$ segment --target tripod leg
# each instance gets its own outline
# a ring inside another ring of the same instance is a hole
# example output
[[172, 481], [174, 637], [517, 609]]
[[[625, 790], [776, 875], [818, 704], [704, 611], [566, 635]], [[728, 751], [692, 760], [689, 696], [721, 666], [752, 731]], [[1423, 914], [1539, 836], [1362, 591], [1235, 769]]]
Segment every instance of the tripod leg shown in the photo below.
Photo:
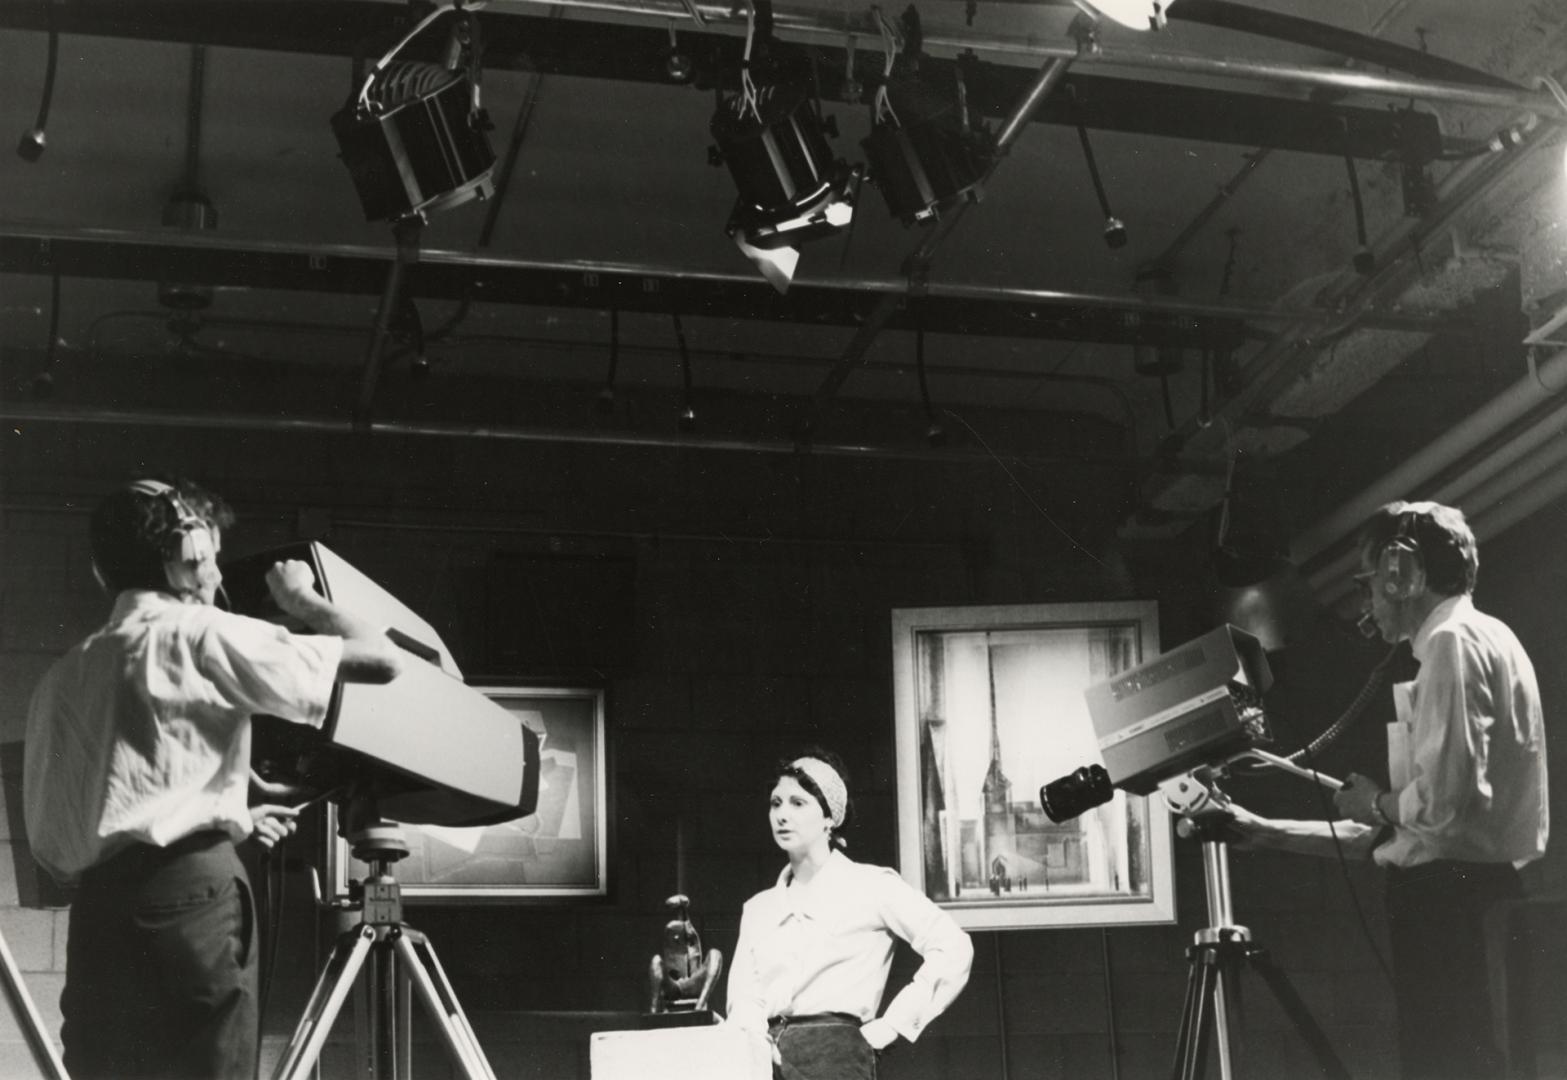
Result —
[[303, 1080], [314, 1066], [332, 1026], [375, 939], [375, 930], [369, 926], [362, 926], [339, 936], [289, 1044], [273, 1072], [273, 1080]]
[[1215, 965], [1213, 1016], [1219, 1055], [1220, 1080], [1232, 1080], [1236, 1073], [1232, 1032], [1239, 1026], [1233, 1023], [1233, 1013], [1239, 1001], [1240, 985], [1238, 969], [1235, 962], [1238, 954], [1221, 950]]
[[4, 937], [0, 935], [0, 964], [3, 968], [6, 993], [15, 1019], [25, 1034], [36, 1063], [44, 1073], [56, 1080], [68, 1080], [63, 1061], [51, 1038], [47, 1035], [45, 1026]]
[[1194, 947], [1189, 953], [1189, 978], [1181, 1028], [1178, 1037], [1173, 1073], [1174, 1080], [1201, 1080], [1205, 1070], [1210, 1025], [1217, 982], [1217, 968], [1213, 953], [1206, 948]]
[[378, 941], [371, 947], [368, 964], [369, 1003], [367, 1020], [368, 1034], [367, 1044], [362, 1048], [367, 1056], [363, 1064], [367, 1076], [377, 1080], [405, 1080], [399, 1075], [397, 1053], [398, 1045], [396, 957], [384, 941]]
[[1326, 1034], [1311, 1015], [1302, 999], [1282, 970], [1275, 966], [1261, 949], [1250, 951], [1249, 958], [1253, 967], [1257, 970], [1316, 1057], [1324, 1076], [1336, 1080], [1350, 1080], [1350, 1073], [1334, 1049]]
[[462, 1068], [468, 1080], [497, 1080], [442, 968], [428, 939], [421, 933], [405, 927], [394, 939], [394, 946], [408, 976], [431, 1017], [435, 1020], [452, 1056]]
[[1178, 1027], [1173, 1076], [1177, 1080], [1182, 1076], [1182, 1067], [1196, 1031], [1199, 1014], [1199, 1003], [1201, 999], [1200, 976], [1197, 957], [1194, 951], [1188, 951], [1188, 977], [1180, 1023]]

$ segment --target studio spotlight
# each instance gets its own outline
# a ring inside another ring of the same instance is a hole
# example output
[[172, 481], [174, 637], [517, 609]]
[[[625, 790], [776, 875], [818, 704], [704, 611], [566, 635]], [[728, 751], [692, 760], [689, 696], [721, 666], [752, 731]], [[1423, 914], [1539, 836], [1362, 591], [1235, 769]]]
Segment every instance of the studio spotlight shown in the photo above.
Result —
[[709, 128], [716, 145], [710, 151], [710, 163], [727, 165], [739, 194], [726, 226], [727, 234], [779, 292], [787, 291], [799, 259], [798, 245], [836, 232], [851, 222], [861, 169], [833, 157], [826, 139], [837, 134], [836, 125], [822, 114], [810, 91], [810, 72], [794, 72], [759, 59], [754, 66], [764, 73], [753, 78], [753, 40], [767, 41], [771, 22], [769, 5], [760, 2], [749, 14], [747, 43], [739, 91], [721, 93]]
[[[354, 99], [331, 118], [331, 124], [368, 220], [396, 220], [428, 214], [493, 194], [492, 170], [496, 159], [486, 134], [492, 125], [480, 103], [477, 19], [454, 3], [443, 4], [429, 14], [376, 64]], [[418, 34], [441, 15], [458, 11], [442, 63], [395, 61], [395, 56]]]
[[[877, 10], [887, 59], [883, 82], [873, 97], [871, 133], [862, 141], [869, 162], [868, 178], [882, 193], [893, 215], [906, 225], [932, 221], [964, 199], [978, 200], [982, 181], [993, 157], [989, 133], [970, 126], [960, 68], [955, 92], [926, 83], [918, 77], [916, 63], [913, 72], [896, 78], [894, 71], [900, 51], [898, 33]], [[917, 17], [910, 8], [910, 33], [918, 34]]]

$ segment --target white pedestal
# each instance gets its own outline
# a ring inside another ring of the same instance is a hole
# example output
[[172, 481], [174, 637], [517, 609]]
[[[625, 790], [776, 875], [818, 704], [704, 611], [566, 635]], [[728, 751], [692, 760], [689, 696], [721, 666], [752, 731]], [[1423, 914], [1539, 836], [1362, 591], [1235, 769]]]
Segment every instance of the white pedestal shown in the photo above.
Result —
[[722, 1024], [702, 1027], [600, 1032], [590, 1036], [590, 1080], [772, 1080], [771, 1055], [764, 1035]]

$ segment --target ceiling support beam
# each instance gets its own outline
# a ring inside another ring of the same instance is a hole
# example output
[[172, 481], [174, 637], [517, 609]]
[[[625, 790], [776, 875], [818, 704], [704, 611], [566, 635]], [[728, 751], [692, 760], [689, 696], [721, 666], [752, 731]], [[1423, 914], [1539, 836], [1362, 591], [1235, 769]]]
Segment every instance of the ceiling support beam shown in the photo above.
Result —
[[[1378, 507], [1392, 501], [1426, 494], [1426, 485], [1467, 456], [1478, 451], [1558, 396], [1550, 387], [1567, 386], [1567, 352], [1555, 354], [1449, 430], [1304, 531], [1294, 542], [1292, 554], [1298, 564], [1310, 564], [1308, 581], [1324, 602], [1333, 602], [1352, 587], [1350, 579], [1358, 552], [1341, 548]], [[1567, 471], [1557, 467], [1565, 445], [1561, 434], [1567, 421], [1567, 406], [1561, 405], [1525, 429], [1518, 430], [1459, 475], [1429, 493], [1429, 497], [1470, 510], [1487, 510], [1500, 499], [1481, 499], [1488, 485], [1521, 481], [1530, 460], [1541, 454], [1537, 468], [1550, 479], [1567, 478]]]
[[[0, 419], [9, 425], [52, 424], [197, 430], [254, 431], [290, 434], [347, 434], [468, 439], [510, 442], [796, 455], [802, 452], [796, 443], [786, 440], [512, 425], [488, 425], [424, 420], [372, 419], [362, 423], [329, 416], [240, 413], [194, 413], [182, 411], [81, 406], [54, 406], [0, 399]], [[991, 470], [998, 458], [986, 449], [820, 442], [809, 446], [810, 456], [978, 465]], [[1140, 464], [1132, 457], [1033, 452], [1007, 451], [1005, 460], [1030, 465], [1095, 465], [1136, 471]]]
[[[1104, 48], [1087, 56], [1066, 82], [1072, 93], [1044, 105], [1034, 118], [1042, 122], [1195, 140], [1394, 161], [1429, 161], [1442, 150], [1436, 117], [1406, 108], [1388, 110], [1086, 73], [1087, 63], [1113, 64], [1116, 68], [1222, 75], [1227, 81], [1330, 88], [1335, 91], [1468, 104], [1561, 117], [1551, 95], [1515, 88], [1231, 59], [1207, 62], [1219, 70], [1202, 71], [1200, 59]], [[61, 33], [353, 57], [406, 29], [407, 7], [342, 0], [147, 0], [128, 6], [121, 0], [74, 0], [64, 5], [0, 4], [0, 28], [45, 30], [45, 14], [57, 19]], [[685, 2], [568, 3], [583, 17], [562, 18], [489, 8], [484, 13], [485, 67], [668, 85], [668, 23], [692, 18]], [[960, 64], [976, 116], [1003, 117], [1025, 89], [1033, 67], [1051, 57], [1074, 58], [1072, 45], [930, 29], [923, 44], [953, 55], [925, 55], [920, 62], [930, 78], [951, 86]], [[853, 72], [844, 70], [844, 35], [880, 41], [867, 9], [846, 19], [818, 13], [777, 13], [776, 27], [808, 41], [795, 43], [812, 59], [823, 100], [859, 103], [861, 88], [880, 84], [883, 59], [874, 49], [856, 49]], [[681, 32], [681, 50], [692, 60], [696, 88], [709, 89], [738, 70], [745, 20], [727, 8], [696, 7], [705, 27]], [[603, 8], [654, 17], [652, 26], [589, 21]], [[422, 58], [439, 44], [416, 38], [406, 53]], [[1014, 60], [1012, 64], [981, 61], [981, 56]]]
[[[671, 310], [720, 318], [859, 327], [878, 298], [891, 295], [905, 306], [887, 318], [890, 329], [913, 330], [912, 308], [925, 332], [1045, 340], [1069, 340], [1198, 348], [1240, 344], [1257, 327], [1276, 328], [1333, 318], [1333, 309], [1285, 308], [1229, 300], [1201, 301], [1177, 297], [928, 281], [914, 298], [907, 279], [868, 277], [797, 280], [785, 296], [751, 274], [695, 271], [668, 264], [549, 260], [423, 248], [407, 272], [404, 292], [417, 299], [668, 314]], [[0, 222], [0, 273], [142, 281], [193, 280], [212, 285], [340, 294], [380, 295], [394, 250], [360, 245], [306, 245], [169, 230], [118, 230]], [[1392, 311], [1368, 302], [1358, 326], [1432, 333], [1461, 326], [1462, 320]]]
[[[1085, 61], [1147, 71], [1211, 77], [1279, 86], [1304, 87], [1511, 111], [1525, 111], [1567, 121], [1567, 110], [1546, 91], [1396, 75], [1296, 63], [1230, 58], [1216, 58], [1138, 49], [1101, 47], [1082, 57]], [[926, 49], [1025, 57], [1037, 62], [1046, 58], [1074, 59], [1077, 51], [1071, 46], [1023, 36], [990, 35], [933, 28], [926, 31], [922, 39]], [[775, 10], [774, 24], [776, 32], [840, 42], [845, 33], [859, 33], [874, 41], [878, 31], [869, 9], [852, 17], [806, 11]], [[527, 0], [542, 6], [644, 15], [664, 20], [689, 17], [686, 0]], [[709, 25], [745, 27], [744, 14], [730, 6], [695, 4], [694, 8]]]
[[[1418, 272], [1417, 265], [1425, 245], [1444, 242], [1451, 222], [1513, 171], [1553, 142], [1542, 127], [1528, 133], [1524, 147], [1506, 154], [1461, 162], [1443, 182], [1431, 212], [1420, 219], [1401, 222], [1374, 245], [1376, 269], [1368, 278], [1348, 269], [1319, 293], [1337, 314], [1315, 324], [1304, 322], [1292, 324], [1247, 362], [1244, 385], [1215, 406], [1205, 424], [1189, 419], [1178, 431], [1186, 460], [1229, 455], [1233, 432], [1247, 426], [1253, 409], [1275, 397], [1310, 364], [1316, 352], [1310, 346], [1314, 340], [1329, 340], [1352, 329], [1366, 327], [1359, 314], [1376, 304], [1389, 301], [1407, 288]], [[1158, 506], [1159, 495], [1151, 495], [1152, 504]]]

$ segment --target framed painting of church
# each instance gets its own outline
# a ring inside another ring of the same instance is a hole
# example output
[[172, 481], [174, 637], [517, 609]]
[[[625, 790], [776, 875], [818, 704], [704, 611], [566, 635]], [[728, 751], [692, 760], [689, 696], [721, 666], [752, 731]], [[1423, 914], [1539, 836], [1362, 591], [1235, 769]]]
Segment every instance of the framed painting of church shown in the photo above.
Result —
[[1038, 798], [1041, 787], [1084, 766], [1102, 763], [1083, 690], [1159, 654], [1156, 604], [1150, 600], [1110, 602], [896, 609], [892, 613], [900, 873], [969, 930], [1170, 923], [1175, 921], [1171, 817], [1162, 800], [1116, 790], [1109, 801], [1062, 822], [1049, 821]]

